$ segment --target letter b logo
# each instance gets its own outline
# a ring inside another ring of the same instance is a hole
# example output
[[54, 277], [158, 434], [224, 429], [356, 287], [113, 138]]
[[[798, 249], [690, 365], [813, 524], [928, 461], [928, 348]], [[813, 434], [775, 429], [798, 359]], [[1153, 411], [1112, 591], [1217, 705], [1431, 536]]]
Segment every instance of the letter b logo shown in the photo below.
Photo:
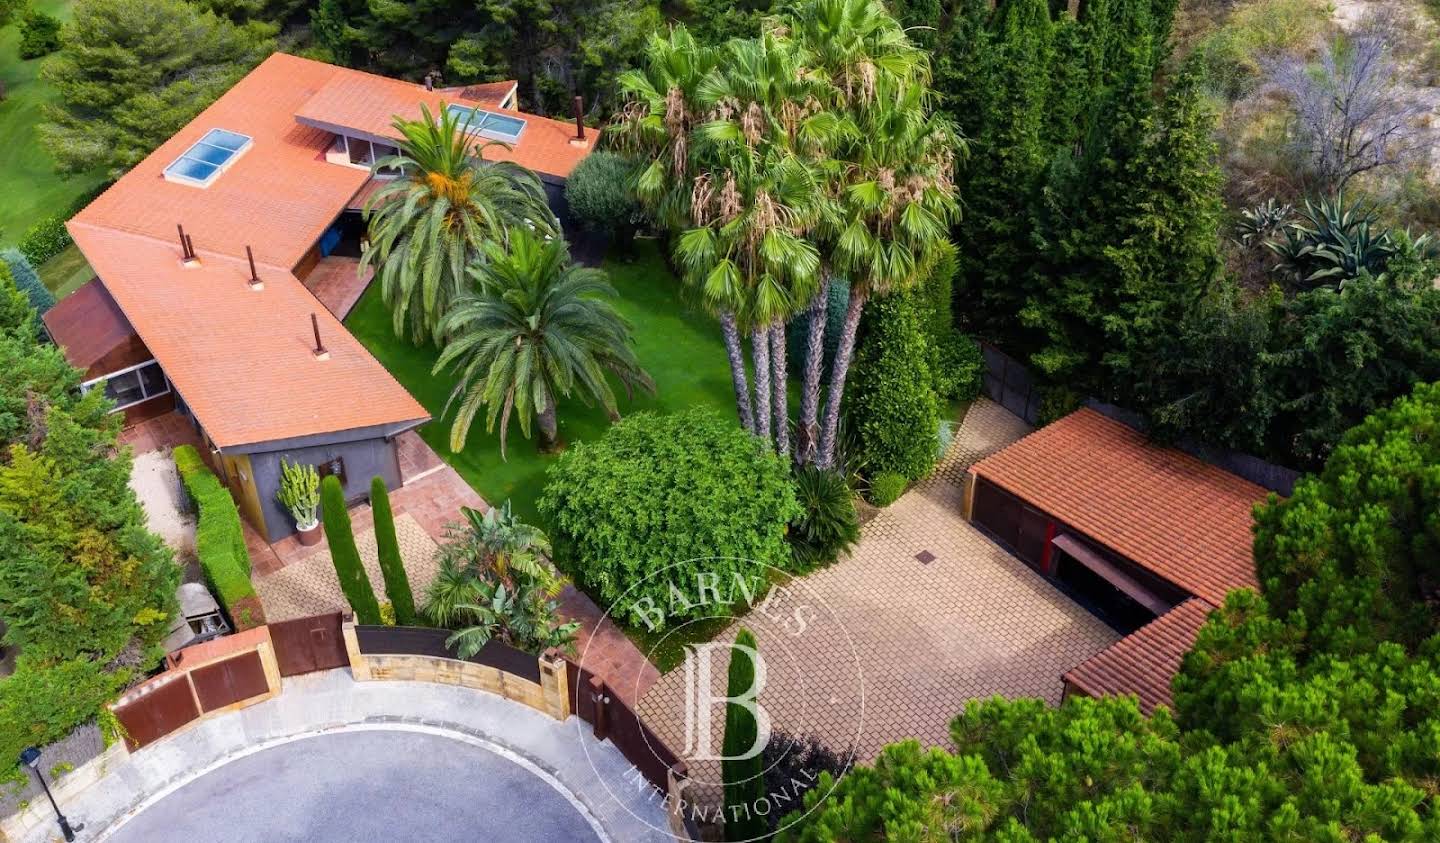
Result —
[[[684, 665], [686, 692], [685, 730], [685, 755], [693, 760], [734, 760], [747, 759], [759, 754], [768, 743], [771, 730], [770, 717], [756, 699], [766, 683], [766, 664], [758, 650], [743, 644], [713, 641], [688, 646]], [[751, 746], [734, 755], [714, 752], [715, 743], [712, 736], [715, 710], [721, 703], [742, 706], [755, 718], [756, 736]], [[715, 653], [729, 649], [732, 658], [748, 658], [753, 666], [753, 680], [748, 688], [730, 689], [734, 695], [714, 695], [713, 688]]]

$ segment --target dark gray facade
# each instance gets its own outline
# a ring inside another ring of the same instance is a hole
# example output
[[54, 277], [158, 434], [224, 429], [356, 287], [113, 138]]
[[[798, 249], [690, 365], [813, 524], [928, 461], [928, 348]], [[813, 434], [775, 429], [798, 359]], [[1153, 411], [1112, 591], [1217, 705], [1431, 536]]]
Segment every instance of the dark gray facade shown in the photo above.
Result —
[[387, 428], [369, 428], [265, 443], [226, 450], [248, 453], [265, 524], [263, 530], [268, 541], [273, 542], [296, 532], [292, 516], [276, 499], [281, 477], [281, 460], [315, 465], [324, 476], [331, 467], [342, 468], [343, 487], [347, 502], [352, 503], [368, 498], [373, 476], [382, 477], [388, 490], [394, 490], [402, 484], [394, 437], [411, 426], [400, 425]]

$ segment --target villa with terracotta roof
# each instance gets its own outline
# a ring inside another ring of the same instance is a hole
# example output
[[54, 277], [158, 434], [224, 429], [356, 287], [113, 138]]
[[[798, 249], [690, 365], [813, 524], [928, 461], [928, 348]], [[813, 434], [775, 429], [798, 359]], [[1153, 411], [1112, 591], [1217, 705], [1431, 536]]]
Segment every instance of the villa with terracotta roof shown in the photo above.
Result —
[[535, 171], [557, 205], [566, 178], [596, 140], [574, 125], [517, 112], [513, 81], [443, 90], [275, 53], [73, 218], [67, 228], [98, 277], [45, 314], [46, 329], [91, 386], [105, 389], [131, 424], [176, 409], [191, 419], [247, 520], [271, 542], [292, 533], [295, 525], [275, 500], [281, 458], [312, 463], [340, 477], [350, 498], [364, 497], [377, 474], [392, 488], [401, 483], [394, 438], [430, 420], [430, 415], [341, 324], [367, 282], [358, 271], [365, 230], [360, 210], [375, 188], [396, 173], [371, 173], [371, 162], [396, 151], [393, 118], [419, 118], [422, 106], [459, 113], [475, 140], [504, 142], [483, 147], [484, 158], [512, 160]]
[[968, 519], [1127, 637], [1064, 674], [1066, 693], [1137, 695], [1144, 711], [1171, 702], [1170, 682], [1208, 615], [1233, 589], [1258, 588], [1252, 554], [1252, 511], [1268, 494], [1263, 488], [1183, 452], [1149, 442], [1141, 433], [1088, 407], [1048, 425], [970, 467], [964, 503]]

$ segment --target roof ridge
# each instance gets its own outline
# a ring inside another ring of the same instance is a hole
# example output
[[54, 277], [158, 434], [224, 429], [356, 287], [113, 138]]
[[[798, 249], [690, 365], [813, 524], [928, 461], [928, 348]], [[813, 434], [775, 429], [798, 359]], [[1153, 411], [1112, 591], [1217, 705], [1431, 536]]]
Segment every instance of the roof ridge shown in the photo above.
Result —
[[[95, 223], [82, 220], [77, 216], [66, 222], [67, 227], [72, 225], [99, 232], [106, 232], [120, 236], [133, 238], [147, 242], [172, 247], [176, 245], [175, 241], [165, 238], [161, 238], [148, 233]], [[196, 247], [194, 251], [198, 255], [245, 263], [249, 259], [243, 254], [233, 254], [213, 249]], [[294, 278], [292, 268], [258, 259], [254, 259], [255, 266], [277, 271]]]

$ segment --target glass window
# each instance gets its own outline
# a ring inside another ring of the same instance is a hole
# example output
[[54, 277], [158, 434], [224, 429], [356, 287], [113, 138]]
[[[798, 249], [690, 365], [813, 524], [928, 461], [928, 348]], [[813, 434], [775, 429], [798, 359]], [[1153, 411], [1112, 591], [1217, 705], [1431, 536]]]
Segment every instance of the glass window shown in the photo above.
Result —
[[158, 363], [151, 363], [137, 370], [139, 374], [146, 397], [152, 397], [168, 391], [163, 372]]
[[[376, 143], [372, 143], [372, 149], [376, 162], [386, 157], [398, 155], [399, 151], [398, 147], [386, 144]], [[401, 170], [395, 167], [383, 167], [377, 170], [377, 174], [387, 176], [400, 176]]]
[[144, 400], [144, 393], [143, 386], [137, 371], [130, 371], [110, 377], [105, 383], [105, 395], [112, 400], [118, 408]]
[[348, 141], [350, 163], [368, 167], [373, 161], [370, 141], [350, 137]]

